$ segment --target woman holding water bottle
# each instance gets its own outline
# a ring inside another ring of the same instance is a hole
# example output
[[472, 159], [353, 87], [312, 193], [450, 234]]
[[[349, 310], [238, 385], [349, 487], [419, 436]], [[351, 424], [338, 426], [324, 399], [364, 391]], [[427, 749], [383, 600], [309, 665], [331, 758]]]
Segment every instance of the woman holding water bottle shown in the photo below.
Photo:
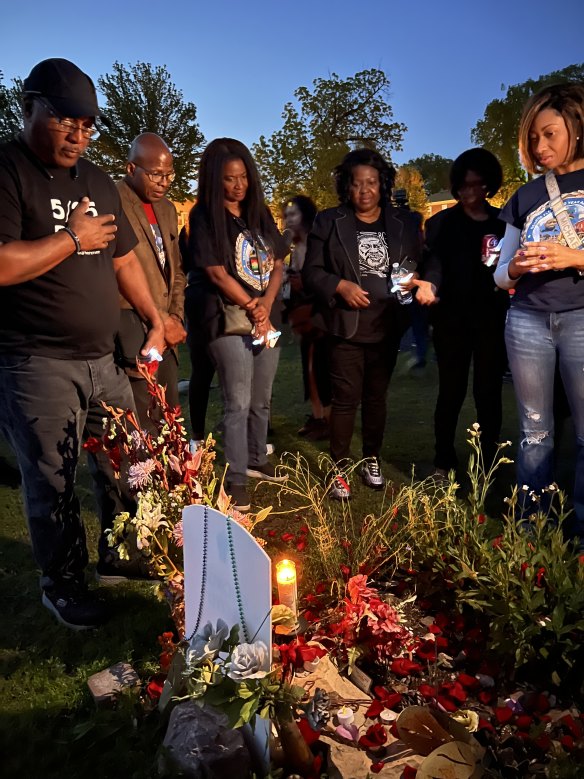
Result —
[[247, 147], [236, 139], [220, 138], [209, 143], [202, 156], [199, 168], [197, 202], [189, 214], [188, 264], [202, 272], [204, 288], [201, 298], [199, 317], [204, 325], [210, 355], [219, 375], [224, 406], [223, 433], [224, 452], [227, 463], [226, 490], [232, 496], [235, 507], [244, 512], [251, 507], [246, 487], [248, 477], [273, 481], [284, 480], [266, 458], [266, 442], [272, 385], [278, 364], [279, 350], [274, 347], [279, 334], [280, 312], [278, 297], [282, 280], [283, 261], [287, 248], [265, 203], [257, 167]]
[[450, 173], [452, 195], [458, 201], [456, 205], [431, 217], [425, 224], [425, 258], [421, 280], [416, 282], [418, 303], [432, 305], [431, 318], [433, 338], [439, 373], [439, 388], [434, 418], [435, 432], [435, 477], [446, 478], [449, 471], [457, 466], [455, 439], [458, 418], [467, 392], [471, 361], [473, 365], [473, 392], [485, 466], [488, 471], [495, 454], [502, 420], [502, 379], [506, 363], [504, 336], [505, 319], [509, 295], [496, 287], [493, 277], [495, 247], [504, 234], [504, 225], [499, 218], [499, 210], [488, 203], [487, 198], [495, 195], [502, 182], [502, 169], [496, 157], [485, 149], [475, 148], [464, 152], [454, 161]]
[[329, 339], [332, 398], [330, 422], [330, 453], [336, 467], [330, 487], [330, 497], [339, 500], [349, 499], [351, 493], [345, 469], [350, 461], [350, 449], [357, 408], [362, 405], [362, 452], [364, 459], [360, 474], [365, 485], [372, 489], [383, 489], [385, 481], [380, 469], [380, 452], [385, 428], [387, 387], [396, 361], [401, 336], [407, 323], [407, 306], [400, 306], [391, 279], [392, 265], [397, 262], [407, 272], [401, 288], [405, 292], [414, 285], [412, 275], [420, 256], [421, 242], [416, 219], [406, 211], [392, 207], [390, 198], [396, 171], [376, 152], [369, 149], [359, 149], [348, 153], [334, 172], [339, 205], [318, 214], [308, 240], [307, 252], [302, 274], [305, 289], [315, 295], [314, 323], [327, 334]]

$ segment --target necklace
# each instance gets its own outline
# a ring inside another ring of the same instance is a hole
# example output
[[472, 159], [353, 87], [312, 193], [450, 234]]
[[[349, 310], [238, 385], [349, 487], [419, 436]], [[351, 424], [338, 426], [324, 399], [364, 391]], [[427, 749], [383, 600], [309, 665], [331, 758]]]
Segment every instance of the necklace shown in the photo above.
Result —
[[[250, 643], [249, 639], [249, 635], [245, 621], [241, 592], [237, 568], [235, 552], [231, 524], [232, 520], [230, 516], [226, 515], [226, 523], [228, 546], [237, 605], [240, 625], [242, 629], [243, 635], [246, 643]], [[205, 505], [204, 509], [203, 526], [203, 541], [201, 571], [200, 599], [195, 627], [187, 640], [190, 643], [199, 630], [203, 611], [206, 591], [208, 559], [208, 506]]]

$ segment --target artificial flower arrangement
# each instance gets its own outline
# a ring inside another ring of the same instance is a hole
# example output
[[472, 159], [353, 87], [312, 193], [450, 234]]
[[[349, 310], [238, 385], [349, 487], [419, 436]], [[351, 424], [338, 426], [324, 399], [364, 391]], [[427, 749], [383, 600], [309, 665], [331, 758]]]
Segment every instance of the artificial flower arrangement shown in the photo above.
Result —
[[109, 544], [117, 550], [120, 560], [144, 560], [153, 579], [159, 579], [158, 592], [160, 597], [167, 600], [179, 635], [184, 636], [184, 572], [182, 548], [182, 510], [190, 504], [206, 504], [226, 514], [250, 531], [271, 512], [271, 506], [255, 514], [244, 515], [234, 510], [223, 488], [223, 481], [214, 472], [214, 441], [211, 434], [196, 451], [192, 451], [179, 407], [171, 408], [166, 400], [165, 388], [157, 383], [152, 367], [155, 363], [137, 362], [137, 370], [147, 384], [152, 403], [151, 420], [156, 432], [143, 430], [134, 412], [105, 406], [108, 416], [104, 418], [104, 432], [101, 438], [89, 438], [84, 445], [89, 451], [106, 453], [117, 478], [125, 482], [136, 500], [136, 509], [133, 515], [126, 511], [118, 515], [108, 536]]

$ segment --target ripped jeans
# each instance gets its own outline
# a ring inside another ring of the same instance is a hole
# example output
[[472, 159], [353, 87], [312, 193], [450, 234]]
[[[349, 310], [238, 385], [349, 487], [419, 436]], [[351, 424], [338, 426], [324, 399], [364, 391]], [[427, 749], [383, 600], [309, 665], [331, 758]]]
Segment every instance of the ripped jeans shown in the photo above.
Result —
[[[577, 450], [573, 499], [575, 516], [571, 519], [570, 535], [584, 539], [584, 308], [555, 314], [512, 306], [508, 313], [505, 336], [508, 355], [518, 407], [520, 432], [517, 460], [517, 482], [520, 487], [526, 485], [537, 493], [553, 482], [554, 432], [553, 399], [556, 358], [575, 426]], [[530, 505], [525, 505], [525, 515]]]

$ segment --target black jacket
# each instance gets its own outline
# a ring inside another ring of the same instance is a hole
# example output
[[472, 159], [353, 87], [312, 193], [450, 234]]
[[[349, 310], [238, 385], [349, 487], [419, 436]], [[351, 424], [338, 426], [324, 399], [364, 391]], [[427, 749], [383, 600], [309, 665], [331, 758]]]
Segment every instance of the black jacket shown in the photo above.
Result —
[[[316, 326], [332, 335], [349, 340], [357, 331], [359, 319], [359, 310], [349, 308], [340, 295], [336, 294], [336, 289], [341, 279], [361, 284], [359, 261], [357, 230], [353, 209], [346, 204], [319, 213], [308, 237], [306, 257], [302, 272], [302, 277], [304, 288], [315, 296], [314, 322]], [[407, 210], [394, 208], [388, 204], [382, 209], [391, 262], [401, 262], [406, 256], [418, 263], [421, 253], [421, 236], [416, 218]], [[391, 300], [392, 315], [391, 320], [397, 331], [402, 331], [407, 324], [404, 320], [407, 316], [407, 306], [402, 306], [395, 300]]]

